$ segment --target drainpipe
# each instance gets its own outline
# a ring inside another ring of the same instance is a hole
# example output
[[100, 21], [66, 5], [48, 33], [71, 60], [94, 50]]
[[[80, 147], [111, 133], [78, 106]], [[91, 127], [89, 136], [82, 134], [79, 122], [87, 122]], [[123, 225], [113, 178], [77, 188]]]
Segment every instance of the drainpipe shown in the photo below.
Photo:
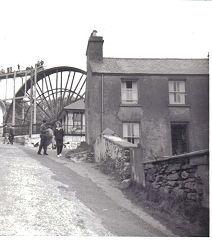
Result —
[[101, 134], [103, 131], [103, 120], [104, 106], [104, 95], [103, 97], [104, 91], [104, 76], [102, 73], [101, 78]]

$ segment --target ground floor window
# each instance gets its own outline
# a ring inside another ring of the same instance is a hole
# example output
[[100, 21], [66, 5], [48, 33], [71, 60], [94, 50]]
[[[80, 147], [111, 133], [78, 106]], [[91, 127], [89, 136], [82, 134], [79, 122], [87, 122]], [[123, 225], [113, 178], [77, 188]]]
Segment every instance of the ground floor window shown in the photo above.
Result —
[[187, 128], [187, 124], [183, 123], [172, 123], [171, 125], [171, 129], [172, 147], [172, 154], [175, 155], [184, 153], [188, 152], [188, 140], [187, 133], [188, 129]]
[[84, 117], [85, 117], [83, 112], [66, 112], [66, 115], [63, 117], [62, 122], [65, 133], [66, 134], [85, 134], [85, 126], [84, 121], [85, 123]]
[[73, 114], [73, 127], [79, 130], [83, 129], [82, 128], [83, 122], [83, 116], [82, 118], [83, 114], [84, 113], [78, 112], [74, 113]]
[[123, 123], [123, 138], [129, 142], [133, 143], [134, 144], [138, 144], [140, 142], [140, 138], [139, 123], [138, 123], [127, 122]]

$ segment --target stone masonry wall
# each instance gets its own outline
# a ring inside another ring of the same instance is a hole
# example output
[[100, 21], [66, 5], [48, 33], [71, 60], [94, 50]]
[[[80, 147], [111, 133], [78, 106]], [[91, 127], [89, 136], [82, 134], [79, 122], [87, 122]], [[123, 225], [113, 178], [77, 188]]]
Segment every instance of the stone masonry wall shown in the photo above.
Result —
[[204, 207], [208, 207], [208, 178], [209, 173], [208, 162], [208, 151], [200, 151], [196, 154], [188, 154], [181, 157], [175, 158], [174, 157], [165, 160], [148, 162], [144, 163], [145, 184], [147, 189], [155, 190], [156, 194], [160, 193], [166, 196], [172, 196], [187, 201], [194, 202]]
[[116, 176], [120, 181], [127, 179], [131, 177], [130, 153], [129, 147], [130, 148], [133, 144], [123, 141], [121, 138], [112, 136], [103, 136], [100, 138], [98, 138], [94, 146], [95, 158], [95, 162], [99, 162], [100, 170], [105, 173], [108, 174], [112, 174]]
[[108, 140], [105, 141], [106, 147], [106, 151], [105, 156], [106, 157], [101, 160], [101, 165], [100, 169], [105, 173], [108, 173], [116, 175], [120, 180], [122, 180], [130, 178], [131, 173], [130, 160], [130, 154], [129, 149], [121, 147]]

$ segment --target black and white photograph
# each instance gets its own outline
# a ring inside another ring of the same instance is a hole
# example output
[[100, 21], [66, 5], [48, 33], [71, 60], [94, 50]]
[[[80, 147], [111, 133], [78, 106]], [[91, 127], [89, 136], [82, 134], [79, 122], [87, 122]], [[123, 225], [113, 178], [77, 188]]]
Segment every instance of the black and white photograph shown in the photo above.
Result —
[[210, 212], [209, 126], [210, 94], [209, 83], [211, 66], [212, 42], [212, 1], [208, 0], [49, 0], [0, 0], [0, 166], [0, 239], [43, 239], [100, 238], [114, 239], [119, 238], [147, 238], [210, 237]]

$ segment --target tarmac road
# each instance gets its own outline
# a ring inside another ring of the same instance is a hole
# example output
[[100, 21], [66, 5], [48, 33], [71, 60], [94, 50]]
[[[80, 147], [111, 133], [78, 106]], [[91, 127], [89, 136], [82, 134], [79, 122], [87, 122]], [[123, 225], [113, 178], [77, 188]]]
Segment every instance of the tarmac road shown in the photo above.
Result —
[[31, 148], [18, 145], [8, 145], [0, 144], [0, 161], [1, 165], [0, 172], [0, 236], [129, 236], [175, 236], [171, 231], [150, 216], [143, 210], [133, 205], [130, 201], [126, 199], [122, 193], [117, 187], [117, 182], [95, 168], [95, 164], [83, 162], [74, 162], [64, 157], [57, 158], [55, 150], [48, 150], [49, 156], [37, 155], [37, 148]]

